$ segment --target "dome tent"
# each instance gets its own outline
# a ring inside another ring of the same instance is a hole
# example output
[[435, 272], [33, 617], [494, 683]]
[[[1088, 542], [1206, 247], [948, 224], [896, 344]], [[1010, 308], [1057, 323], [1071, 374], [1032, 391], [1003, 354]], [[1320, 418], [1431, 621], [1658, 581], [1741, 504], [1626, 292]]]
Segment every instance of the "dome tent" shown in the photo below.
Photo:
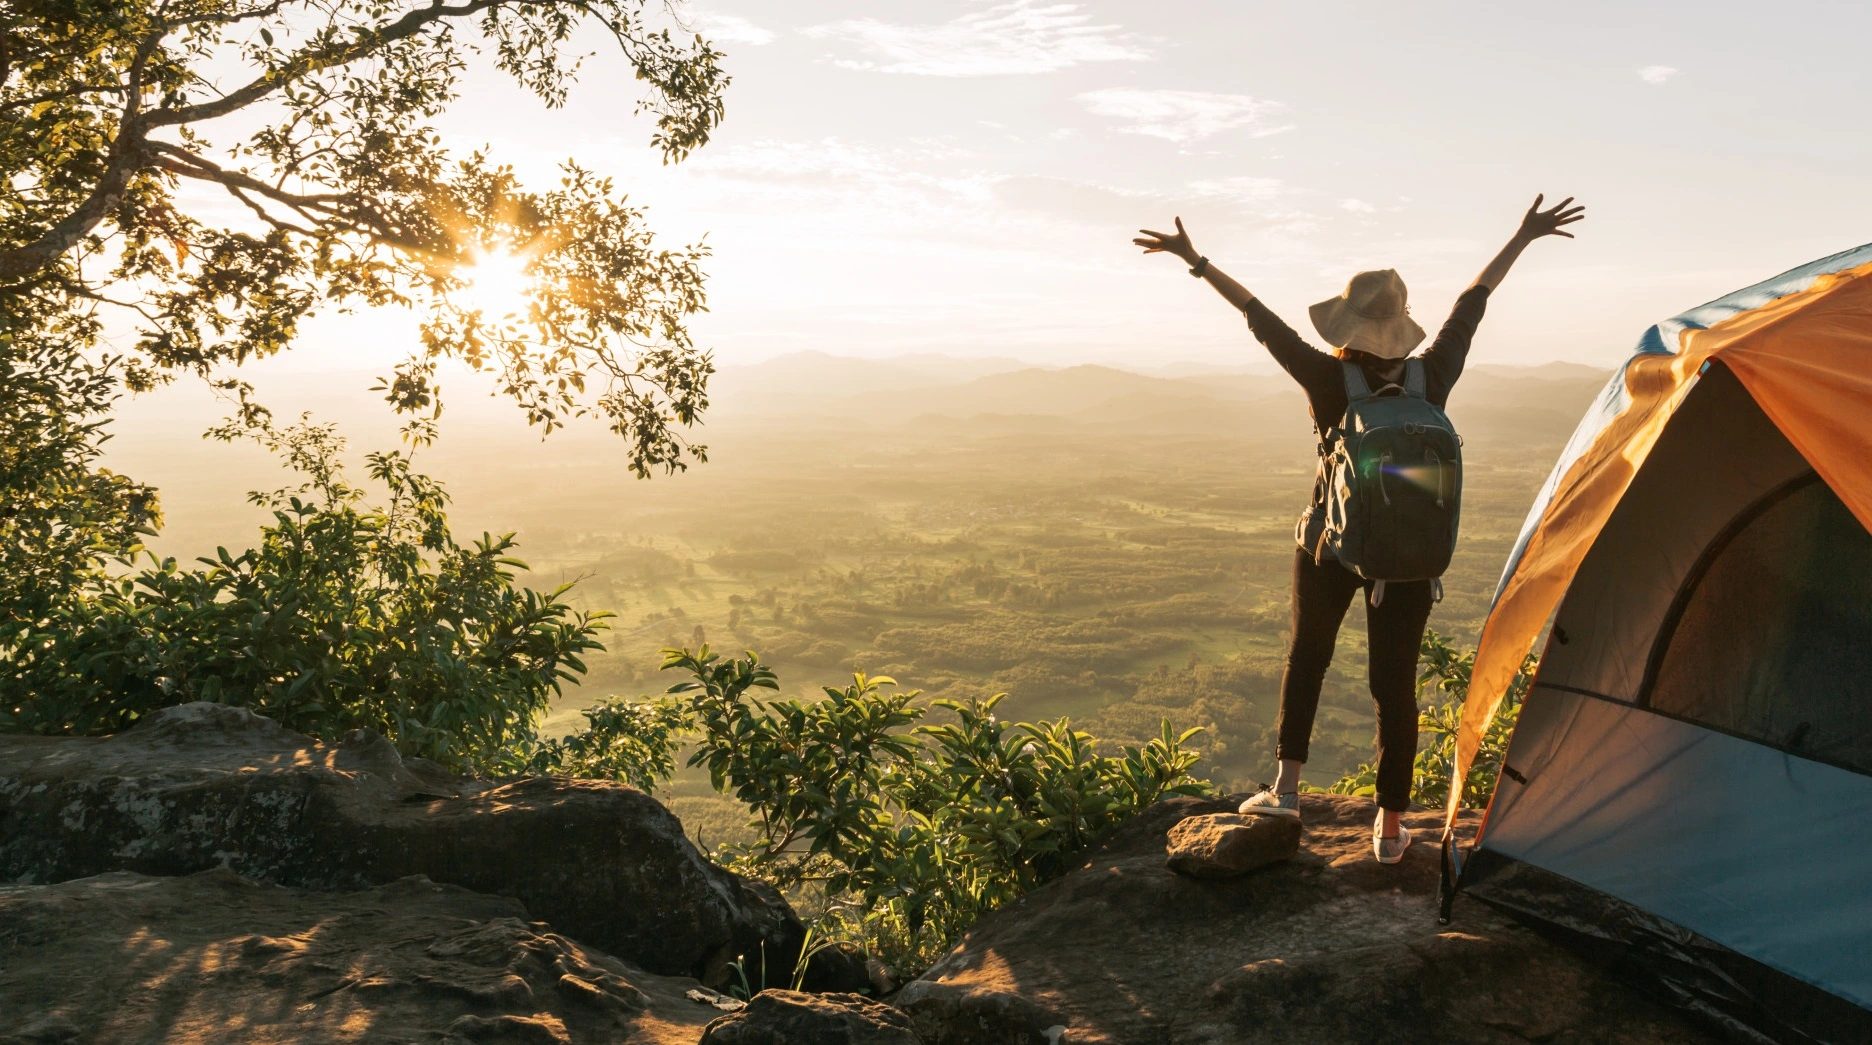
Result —
[[1543, 658], [1524, 702], [1483, 827], [1466, 853], [1445, 833], [1445, 918], [1456, 891], [1589, 942], [1647, 973], [1680, 1002], [1761, 1041], [1872, 1041], [1872, 458], [1872, 245], [1815, 262], [1653, 326], [1587, 414], [1546, 482], [1510, 556], [1480, 641], [1458, 744], [1450, 822], [1483, 730], [1531, 645], [1551, 619]]

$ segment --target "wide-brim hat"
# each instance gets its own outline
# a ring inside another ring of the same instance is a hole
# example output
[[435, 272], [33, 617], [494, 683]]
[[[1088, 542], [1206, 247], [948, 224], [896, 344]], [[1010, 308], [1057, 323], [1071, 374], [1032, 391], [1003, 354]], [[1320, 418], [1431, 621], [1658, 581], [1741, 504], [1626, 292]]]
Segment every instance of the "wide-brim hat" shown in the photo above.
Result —
[[1379, 358], [1396, 359], [1408, 356], [1425, 338], [1425, 330], [1410, 317], [1405, 284], [1394, 269], [1361, 272], [1352, 277], [1343, 294], [1311, 306], [1309, 314], [1316, 329], [1325, 340], [1336, 348], [1363, 352]]

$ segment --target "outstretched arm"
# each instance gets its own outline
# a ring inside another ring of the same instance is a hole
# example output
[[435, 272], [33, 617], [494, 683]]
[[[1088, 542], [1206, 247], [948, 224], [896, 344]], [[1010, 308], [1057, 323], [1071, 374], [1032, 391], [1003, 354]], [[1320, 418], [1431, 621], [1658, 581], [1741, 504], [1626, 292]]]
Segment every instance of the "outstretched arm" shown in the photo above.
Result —
[[[1167, 253], [1179, 258], [1194, 268], [1202, 257], [1195, 250], [1179, 216], [1175, 220], [1176, 233], [1171, 235], [1146, 229], [1140, 229], [1141, 236], [1133, 240], [1134, 244], [1143, 248], [1145, 253]], [[1212, 264], [1204, 262], [1201, 277], [1237, 310], [1244, 310], [1255, 297], [1252, 293]]]
[[1327, 387], [1338, 389], [1342, 380], [1340, 366], [1336, 358], [1310, 346], [1244, 287], [1204, 259], [1195, 249], [1178, 217], [1174, 236], [1145, 229], [1133, 242], [1147, 253], [1166, 253], [1181, 259], [1188, 264], [1233, 307], [1244, 314], [1251, 331], [1280, 366], [1296, 379], [1311, 397], [1314, 390]]
[[1539, 210], [1545, 195], [1537, 195], [1513, 237], [1479, 274], [1472, 285], [1484, 287], [1492, 292], [1501, 282], [1527, 245], [1539, 238], [1550, 235], [1573, 238], [1572, 234], [1561, 230], [1562, 226], [1581, 220], [1584, 216], [1584, 205], [1568, 207], [1574, 200], [1569, 197], [1548, 211]]

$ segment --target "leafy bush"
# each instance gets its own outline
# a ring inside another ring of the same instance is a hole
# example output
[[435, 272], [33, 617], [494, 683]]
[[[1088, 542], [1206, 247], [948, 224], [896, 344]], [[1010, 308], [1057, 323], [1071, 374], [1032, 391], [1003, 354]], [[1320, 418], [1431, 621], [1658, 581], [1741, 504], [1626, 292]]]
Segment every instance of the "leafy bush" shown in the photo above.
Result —
[[[1199, 755], [1184, 746], [1199, 729], [1176, 733], [1165, 720], [1158, 738], [1114, 757], [1098, 754], [1098, 741], [1064, 721], [1007, 724], [994, 715], [999, 698], [933, 702], [955, 720], [919, 725], [927, 711], [891, 679], [857, 674], [847, 688], [826, 688], [824, 700], [758, 699], [754, 691], [779, 688], [775, 675], [752, 654], [726, 660], [705, 647], [667, 650], [664, 667], [689, 673], [670, 693], [688, 696], [683, 727], [697, 731], [696, 748], [688, 764], [707, 767], [715, 789], [738, 798], [754, 813], [755, 843], [722, 847], [716, 855], [741, 872], [759, 876], [817, 905], [822, 924], [837, 934], [857, 936], [902, 974], [924, 968], [981, 914], [1072, 868], [1076, 855], [1124, 819], [1168, 794], [1208, 794], [1209, 785], [1188, 775]], [[671, 754], [685, 739], [674, 725], [679, 713], [667, 699], [633, 706], [607, 705], [589, 712], [590, 728], [565, 742], [567, 750], [613, 752], [614, 775], [639, 783], [671, 775]]]
[[0, 730], [46, 734], [115, 732], [158, 708], [198, 699], [247, 707], [290, 728], [330, 740], [353, 728], [372, 727], [402, 749], [465, 772], [498, 773], [518, 770], [533, 742], [535, 723], [563, 682], [584, 673], [583, 653], [598, 648], [603, 615], [578, 613], [561, 601], [565, 586], [545, 594], [514, 586], [513, 535], [486, 535], [464, 547], [449, 533], [445, 492], [397, 452], [368, 455], [371, 476], [389, 495], [384, 506], [367, 506], [364, 491], [347, 484], [337, 462], [344, 444], [329, 427], [303, 422], [277, 433], [261, 419], [255, 434], [308, 478], [301, 487], [252, 497], [274, 511], [257, 547], [235, 555], [224, 549], [192, 568], [149, 556], [135, 573], [99, 580], [29, 623], [6, 652], [8, 670], [0, 679]]
[[100, 578], [109, 561], [136, 553], [160, 520], [155, 490], [99, 466], [109, 410], [117, 397], [116, 360], [91, 351], [97, 324], [92, 317], [26, 296], [10, 296], [0, 290], [0, 662], [10, 658], [48, 618]]
[[[1411, 799], [1437, 809], [1447, 804], [1455, 760], [1457, 735], [1475, 661], [1475, 650], [1459, 650], [1434, 630], [1426, 632], [1420, 652], [1424, 663], [1418, 679], [1420, 703], [1420, 740], [1413, 770]], [[1464, 805], [1484, 806], [1490, 801], [1522, 703], [1538, 666], [1538, 656], [1531, 654], [1523, 662], [1491, 722], [1464, 781]], [[1375, 795], [1376, 767], [1368, 762], [1326, 789], [1333, 794]], [[1434, 698], [1423, 703], [1424, 686], [1430, 686]]]
[[670, 697], [647, 702], [613, 698], [584, 709], [585, 727], [564, 738], [545, 738], [532, 749], [527, 765], [528, 772], [622, 781], [645, 791], [653, 791], [658, 781], [670, 779], [675, 770], [675, 752], [685, 733], [693, 729], [693, 717], [686, 701]]

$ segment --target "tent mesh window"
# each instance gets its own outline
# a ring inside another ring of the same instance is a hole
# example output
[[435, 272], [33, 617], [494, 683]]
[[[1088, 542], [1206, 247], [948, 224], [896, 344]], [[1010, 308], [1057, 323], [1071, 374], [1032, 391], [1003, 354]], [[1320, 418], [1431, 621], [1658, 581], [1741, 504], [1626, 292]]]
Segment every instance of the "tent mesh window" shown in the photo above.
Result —
[[1811, 473], [1760, 498], [1713, 542], [1685, 584], [1658, 640], [1648, 702], [1656, 710], [1806, 757], [1872, 775], [1872, 631], [1872, 537], [1823, 480]]

